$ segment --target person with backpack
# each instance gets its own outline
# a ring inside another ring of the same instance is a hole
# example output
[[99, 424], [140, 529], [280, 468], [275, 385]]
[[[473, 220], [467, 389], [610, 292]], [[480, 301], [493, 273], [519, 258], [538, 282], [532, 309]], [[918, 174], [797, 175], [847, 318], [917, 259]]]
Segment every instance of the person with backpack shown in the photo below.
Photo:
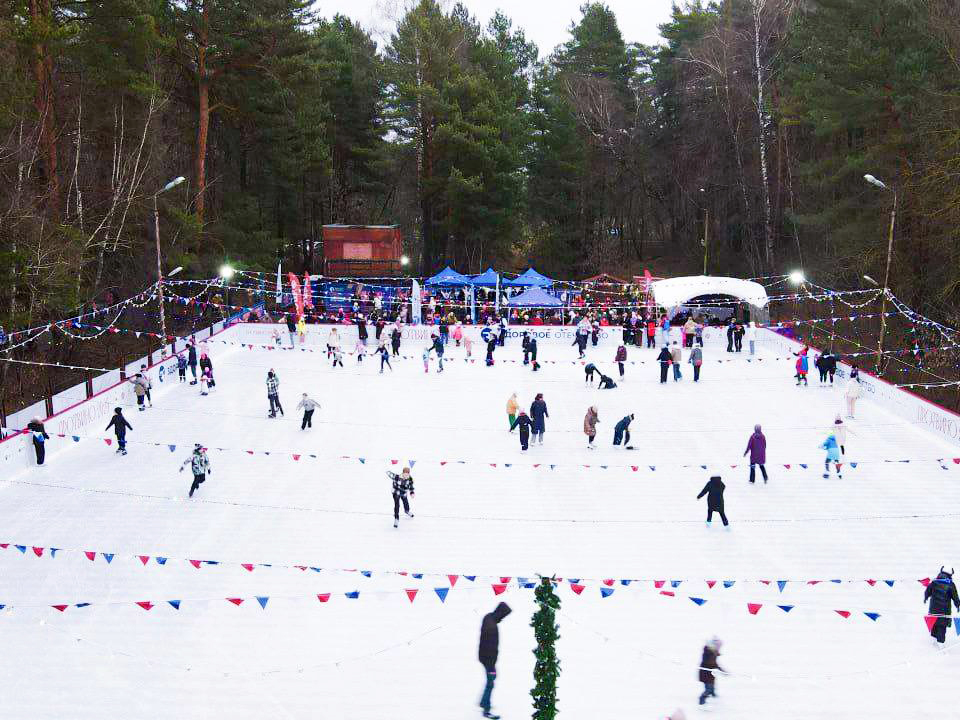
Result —
[[193, 480], [187, 497], [192, 497], [194, 493], [205, 480], [207, 475], [213, 473], [211, 472], [208, 455], [200, 443], [195, 444], [193, 454], [181, 464], [180, 470], [181, 474], [185, 468], [189, 466], [193, 474]]

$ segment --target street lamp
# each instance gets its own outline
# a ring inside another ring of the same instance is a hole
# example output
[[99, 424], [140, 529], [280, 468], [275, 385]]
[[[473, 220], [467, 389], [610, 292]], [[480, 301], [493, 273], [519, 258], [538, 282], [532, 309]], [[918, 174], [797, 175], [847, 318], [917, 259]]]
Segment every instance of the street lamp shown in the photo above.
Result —
[[227, 264], [223, 264], [219, 269], [219, 273], [220, 277], [226, 281], [228, 281], [234, 276], [236, 271], [231, 265]]
[[[157, 199], [159, 195], [181, 184], [186, 179], [182, 176], [178, 176], [169, 182], [153, 195], [153, 204], [155, 231], [156, 257], [158, 284], [158, 296], [161, 333], [161, 359], [167, 340], [165, 317], [165, 304], [163, 288], [164, 280], [162, 268], [160, 242], [159, 219]], [[183, 268], [179, 267], [170, 274], [175, 274]]]
[[889, 187], [871, 174], [864, 174], [864, 180], [878, 188], [892, 192], [893, 196], [893, 203], [890, 216], [886, 265], [884, 280], [880, 322], [880, 332], [879, 336], [876, 369], [877, 374], [880, 375], [886, 324], [886, 316], [885, 311], [887, 299], [889, 292], [889, 278], [895, 229], [895, 223], [898, 204], [898, 195], [897, 190]]
[[[709, 207], [705, 207], [704, 233], [702, 243], [704, 250], [704, 256], [703, 275], [707, 276], [708, 258], [709, 223]], [[706, 193], [705, 187], [698, 190], [702, 193]]]
[[794, 270], [789, 274], [788, 278], [792, 284], [799, 286], [805, 284], [805, 277], [804, 273], [800, 270]]
[[409, 263], [409, 257], [406, 255], [401, 255], [400, 260], [401, 267], [402, 266], [407, 266]]

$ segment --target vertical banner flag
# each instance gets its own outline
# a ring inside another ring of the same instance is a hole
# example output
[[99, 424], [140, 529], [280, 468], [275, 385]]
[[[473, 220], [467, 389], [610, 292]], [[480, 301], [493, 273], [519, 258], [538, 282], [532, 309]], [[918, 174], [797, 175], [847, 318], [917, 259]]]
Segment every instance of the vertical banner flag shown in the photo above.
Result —
[[648, 269], [644, 269], [644, 288], [646, 300], [646, 315], [648, 319], [652, 318], [653, 303], [652, 290], [652, 277]]
[[500, 304], [500, 276], [498, 273], [497, 278], [495, 297], [495, 312], [497, 316], [499, 316]]
[[416, 279], [412, 280], [411, 295], [411, 318], [410, 322], [415, 325], [420, 324], [421, 316], [421, 290], [419, 282]]
[[282, 304], [282, 284], [281, 267], [281, 263], [278, 263], [276, 283], [276, 304]]
[[305, 273], [304, 278], [304, 282], [302, 291], [303, 297], [303, 306], [307, 308], [313, 308], [312, 295], [312, 287], [311, 278], [309, 273]]
[[288, 277], [291, 287], [291, 291], [294, 297], [298, 319], [303, 316], [303, 297], [300, 288], [300, 284], [296, 275], [292, 272], [289, 272]]

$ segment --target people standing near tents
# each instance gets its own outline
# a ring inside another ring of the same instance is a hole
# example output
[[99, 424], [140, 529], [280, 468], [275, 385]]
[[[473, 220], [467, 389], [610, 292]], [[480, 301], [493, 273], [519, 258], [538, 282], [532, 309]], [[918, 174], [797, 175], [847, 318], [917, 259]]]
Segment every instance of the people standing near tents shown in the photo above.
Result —
[[543, 398], [543, 393], [538, 393], [535, 397], [530, 409], [530, 416], [532, 420], [532, 429], [535, 441], [542, 446], [545, 430], [545, 419], [549, 417], [547, 406]]
[[703, 361], [702, 350], [701, 346], [696, 346], [691, 349], [691, 352], [688, 361], [693, 367], [693, 378], [694, 382], [698, 382]]
[[533, 423], [525, 411], [520, 410], [518, 415], [511, 420], [510, 427], [510, 433], [519, 426], [519, 437], [522, 451], [528, 450], [530, 433]]
[[655, 348], [656, 328], [656, 323], [651, 316], [646, 323], [647, 348]]
[[587, 411], [584, 419], [583, 428], [584, 433], [587, 437], [588, 441], [587, 449], [595, 449], [593, 444], [596, 434], [596, 426], [599, 421], [598, 412], [596, 406], [590, 406]]
[[508, 423], [512, 428], [517, 415], [519, 406], [516, 392], [514, 391], [508, 399], [506, 406], [506, 410], [508, 417]]
[[754, 321], [751, 321], [747, 326], [744, 333], [744, 337], [748, 344], [749, 352], [751, 356], [755, 355], [756, 331], [756, 325]]
[[34, 446], [37, 466], [43, 465], [45, 460], [45, 442], [51, 438], [47, 433], [40, 417], [35, 417], [27, 424], [27, 430], [31, 432], [33, 446]]
[[662, 315], [660, 326], [661, 328], [661, 340], [664, 345], [669, 345], [670, 341], [671, 322], [667, 315]]
[[731, 317], [727, 325], [726, 331], [727, 345], [726, 352], [733, 352], [734, 337], [735, 327], [735, 320]]
[[392, 355], [395, 357], [399, 356], [399, 352], [401, 343], [401, 330], [399, 321], [392, 327], [390, 335], [392, 351]]
[[625, 344], [621, 344], [616, 351], [615, 360], [618, 365], [619, 375], [622, 383], [624, 378], [625, 370], [625, 364], [627, 360], [627, 352]]
[[847, 384], [844, 395], [846, 404], [846, 417], [852, 420], [855, 416], [855, 409], [857, 401], [860, 398], [862, 390], [859, 380], [852, 377]]
[[667, 382], [667, 377], [669, 366], [672, 362], [672, 355], [669, 348], [665, 345], [664, 345], [657, 359], [660, 365], [660, 383], [663, 384]]
[[755, 471], [757, 466], [759, 466], [765, 485], [768, 480], [767, 472], [765, 468], [766, 456], [766, 439], [759, 424], [755, 425], [753, 434], [750, 437], [744, 455], [750, 454], [750, 468], [749, 481], [751, 484], [755, 483]]
[[682, 327], [683, 343], [683, 347], [693, 347], [697, 324], [691, 315], [687, 320]]
[[742, 352], [743, 339], [745, 331], [742, 323], [736, 323], [734, 330], [734, 336], [735, 352], [739, 353]]
[[697, 500], [707, 495], [708, 513], [706, 522], [707, 527], [711, 527], [713, 512], [719, 513], [721, 520], [726, 528], [729, 524], [724, 511], [724, 494], [725, 486], [720, 476], [712, 476], [698, 495]]
[[[924, 592], [924, 601], [929, 601], [929, 615], [927, 620], [931, 635], [941, 644], [945, 642], [946, 632], [951, 623], [951, 617], [953, 606], [960, 612], [960, 596], [952, 578], [954, 569], [947, 573], [942, 565], [940, 571], [936, 578], [927, 585]], [[934, 616], [935, 620], [931, 624], [929, 616]]]
[[105, 430], [109, 430], [112, 426], [115, 433], [118, 446], [116, 452], [125, 455], [127, 454], [126, 447], [126, 433], [128, 429], [132, 431], [132, 427], [123, 415], [121, 407], [116, 407], [113, 415]]

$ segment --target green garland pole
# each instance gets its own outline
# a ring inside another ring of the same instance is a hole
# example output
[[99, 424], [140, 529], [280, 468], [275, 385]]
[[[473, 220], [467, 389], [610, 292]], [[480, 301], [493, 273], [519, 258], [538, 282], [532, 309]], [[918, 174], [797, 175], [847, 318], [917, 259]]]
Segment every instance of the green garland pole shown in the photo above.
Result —
[[532, 716], [535, 720], [553, 720], [558, 714], [556, 697], [557, 681], [560, 671], [560, 664], [556, 654], [555, 644], [559, 636], [554, 612], [560, 608], [560, 598], [555, 594], [553, 578], [541, 577], [540, 585], [535, 589], [535, 599], [539, 607], [532, 619], [531, 625], [534, 629], [537, 646], [533, 651], [536, 658], [534, 673], [535, 686], [531, 691], [535, 710]]

